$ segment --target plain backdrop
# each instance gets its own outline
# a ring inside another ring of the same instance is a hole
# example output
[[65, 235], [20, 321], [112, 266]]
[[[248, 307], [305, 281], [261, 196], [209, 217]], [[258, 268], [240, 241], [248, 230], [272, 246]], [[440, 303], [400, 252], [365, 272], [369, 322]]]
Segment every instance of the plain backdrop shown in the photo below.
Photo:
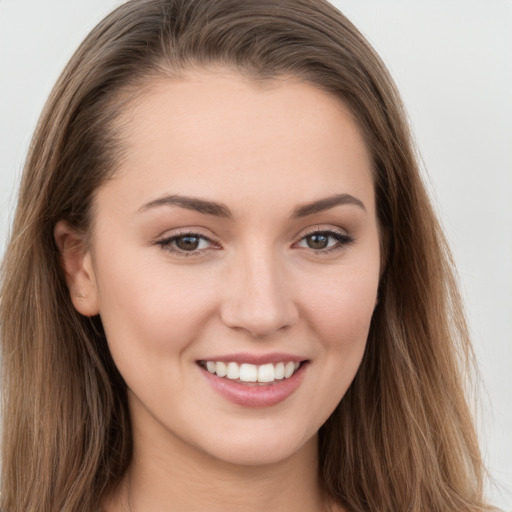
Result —
[[[374, 46], [388, 66], [402, 93], [421, 154], [426, 179], [455, 256], [482, 378], [480, 411], [476, 411], [485, 458], [494, 483], [489, 490], [495, 505], [512, 511], [512, 138], [512, 0], [334, 0], [334, 4], [350, 18]], [[104, 15], [121, 2], [117, 0], [0, 0], [0, 256], [4, 249], [16, 200], [16, 191], [24, 158], [37, 118], [57, 76], [83, 37]]]

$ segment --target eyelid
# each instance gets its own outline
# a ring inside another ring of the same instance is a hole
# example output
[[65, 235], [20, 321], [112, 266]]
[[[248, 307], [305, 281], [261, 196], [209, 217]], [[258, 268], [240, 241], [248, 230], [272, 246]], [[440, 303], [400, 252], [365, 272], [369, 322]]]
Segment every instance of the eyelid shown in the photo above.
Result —
[[[180, 228], [174, 232], [166, 232], [155, 239], [154, 244], [171, 253], [186, 257], [196, 256], [204, 256], [210, 250], [217, 250], [222, 248], [216, 237], [209, 235], [200, 232], [200, 228]], [[292, 247], [306, 250], [316, 254], [323, 255], [343, 249], [354, 242], [354, 238], [343, 229], [336, 226], [328, 225], [319, 225], [307, 229], [298, 235]], [[334, 245], [321, 249], [316, 249], [305, 247], [298, 247], [298, 244], [308, 237], [315, 234], [324, 234], [333, 238], [338, 241]], [[172, 245], [175, 240], [186, 236], [195, 237], [207, 241], [211, 246], [207, 248], [195, 249], [189, 251], [177, 248]]]
[[154, 241], [162, 240], [174, 237], [184, 236], [189, 235], [193, 235], [204, 238], [217, 242], [217, 237], [211, 230], [200, 225], [190, 225], [190, 226], [171, 228], [166, 229], [162, 231], [154, 237]]
[[322, 233], [332, 233], [341, 236], [345, 237], [352, 238], [346, 230], [336, 226], [330, 225], [318, 225], [316, 226], [310, 227], [303, 231], [298, 234], [296, 238], [297, 240], [301, 240], [304, 238], [313, 234]]
[[330, 253], [344, 249], [355, 241], [353, 236], [347, 233], [347, 231], [336, 226], [328, 225], [318, 225], [320, 226], [311, 227], [304, 231], [297, 237], [297, 241], [292, 245], [295, 246], [309, 236], [316, 234], [325, 234], [338, 240], [338, 243], [333, 246], [322, 249], [318, 249], [299, 247], [298, 248], [307, 250], [319, 255], [326, 255]]
[[[216, 250], [220, 248], [219, 242], [212, 236], [199, 232], [199, 229], [193, 228], [178, 228], [180, 229], [174, 232], [165, 232], [165, 234], [159, 236], [154, 242], [155, 244], [160, 246], [164, 250], [176, 255], [186, 257], [193, 257], [204, 256], [208, 250]], [[207, 241], [213, 246], [206, 249], [197, 249], [189, 251], [182, 250], [173, 246], [172, 243], [176, 240], [183, 237], [188, 237], [186, 236], [195, 237]]]
[[348, 236], [348, 233], [343, 229], [336, 226], [330, 225], [319, 225], [308, 228], [300, 234], [301, 239], [302, 238], [309, 235], [321, 232], [332, 232], [337, 234], [344, 235]]

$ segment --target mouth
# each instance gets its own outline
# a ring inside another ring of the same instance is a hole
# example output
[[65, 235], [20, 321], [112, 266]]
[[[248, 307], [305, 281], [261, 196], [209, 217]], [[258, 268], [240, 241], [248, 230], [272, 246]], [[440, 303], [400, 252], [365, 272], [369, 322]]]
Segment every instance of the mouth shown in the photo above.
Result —
[[288, 399], [301, 385], [310, 362], [309, 360], [283, 354], [277, 354], [259, 357], [246, 354], [230, 355], [195, 361], [206, 381], [212, 388], [224, 398], [238, 406], [253, 408], [268, 407], [274, 406]]
[[291, 378], [300, 367], [308, 361], [282, 361], [274, 363], [268, 363], [260, 365], [245, 363], [240, 364], [234, 361], [210, 361], [202, 360], [197, 362], [202, 368], [207, 370], [210, 374], [233, 381], [250, 385], [265, 385]]

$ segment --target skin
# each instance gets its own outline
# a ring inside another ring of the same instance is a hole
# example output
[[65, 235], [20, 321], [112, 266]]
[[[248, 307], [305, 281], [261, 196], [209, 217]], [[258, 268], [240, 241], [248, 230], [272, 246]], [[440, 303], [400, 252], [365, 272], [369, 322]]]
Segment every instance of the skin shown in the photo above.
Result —
[[[114, 361], [127, 383], [133, 427], [134, 455], [132, 465], [117, 491], [105, 501], [104, 511], [204, 511], [319, 510], [324, 504], [317, 476], [317, 432], [347, 391], [361, 361], [377, 296], [380, 263], [379, 236], [370, 160], [362, 138], [350, 113], [337, 98], [295, 79], [283, 78], [263, 87], [229, 70], [192, 71], [182, 79], [154, 81], [122, 121], [128, 152], [116, 175], [96, 192], [95, 217], [87, 246], [67, 222], [59, 222], [55, 230], [76, 309], [86, 316], [100, 314]], [[196, 362], [216, 355], [242, 353], [259, 354], [283, 351], [308, 361], [301, 384], [288, 399], [270, 407], [246, 407], [232, 403], [210, 386]], [[173, 205], [153, 203], [163, 197], [176, 194], [214, 201], [230, 209], [231, 219]], [[292, 217], [298, 207], [338, 194], [349, 194], [362, 204], [341, 204], [299, 217]], [[175, 237], [191, 232], [204, 237], [194, 252], [179, 251]], [[313, 249], [310, 233], [321, 231], [326, 247]], [[343, 235], [341, 243], [328, 231]]]

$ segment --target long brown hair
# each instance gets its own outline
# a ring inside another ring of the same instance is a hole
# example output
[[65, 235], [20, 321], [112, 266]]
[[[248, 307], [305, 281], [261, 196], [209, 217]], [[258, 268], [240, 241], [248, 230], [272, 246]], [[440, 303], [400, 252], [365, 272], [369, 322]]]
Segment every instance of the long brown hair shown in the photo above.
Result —
[[472, 362], [471, 348], [447, 247], [421, 180], [402, 104], [388, 72], [369, 44], [346, 18], [325, 0], [130, 0], [104, 19], [82, 43], [59, 79], [42, 114], [26, 162], [13, 229], [3, 265], [0, 313], [3, 375], [3, 467], [1, 509], [7, 512], [90, 512], [96, 510], [102, 496], [120, 480], [131, 460], [131, 433], [125, 386], [108, 352], [100, 318], [83, 318], [72, 306], [53, 236], [55, 222], [64, 219], [86, 234], [93, 216], [91, 205], [94, 192], [114, 173], [123, 155], [123, 143], [115, 126], [121, 112], [150, 78], [177, 76], [189, 68], [225, 65], [255, 80], [268, 80], [290, 74], [337, 96], [353, 112], [371, 154], [384, 258], [378, 305], [374, 314], [363, 362], [348, 392], [320, 432], [319, 456], [322, 481], [330, 497], [351, 511], [486, 511], [482, 490], [483, 468], [463, 382]]

